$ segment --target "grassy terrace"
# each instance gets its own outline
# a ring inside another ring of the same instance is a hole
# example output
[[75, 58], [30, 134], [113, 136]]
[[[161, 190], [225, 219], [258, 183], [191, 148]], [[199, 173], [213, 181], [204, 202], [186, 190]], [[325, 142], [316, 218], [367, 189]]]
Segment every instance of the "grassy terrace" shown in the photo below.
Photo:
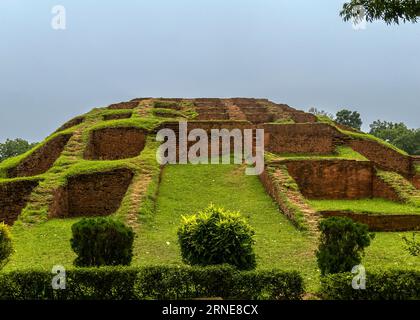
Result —
[[[240, 210], [256, 230], [256, 248], [258, 268], [277, 268], [287, 270], [298, 270], [304, 275], [308, 292], [316, 292], [319, 282], [319, 276], [314, 255], [315, 243], [303, 232], [298, 231], [278, 210], [276, 205], [266, 193], [257, 177], [244, 175], [244, 166], [236, 165], [174, 165], [165, 168], [157, 202], [157, 209], [155, 213], [142, 214], [136, 233], [134, 265], [167, 264], [177, 265], [182, 263], [177, 242], [177, 229], [182, 215], [187, 215], [201, 209], [211, 203], [233, 210]], [[71, 227], [78, 219], [57, 219], [26, 226], [20, 223], [15, 224], [12, 229], [16, 252], [4, 270], [34, 268], [50, 270], [56, 263], [71, 268], [75, 256], [70, 247]], [[410, 268], [420, 269], [420, 261], [404, 251], [400, 233], [378, 233], [367, 253], [363, 263], [367, 268]]]
[[298, 154], [292, 153], [274, 154], [270, 153], [266, 154], [266, 160], [269, 161], [294, 160], [331, 160], [338, 159], [345, 160], [368, 161], [368, 159], [348, 146], [338, 146], [333, 154]]
[[420, 208], [413, 205], [395, 202], [389, 200], [376, 198], [374, 199], [346, 200], [308, 200], [311, 206], [318, 211], [349, 211], [357, 213], [365, 213], [388, 214], [420, 214]]

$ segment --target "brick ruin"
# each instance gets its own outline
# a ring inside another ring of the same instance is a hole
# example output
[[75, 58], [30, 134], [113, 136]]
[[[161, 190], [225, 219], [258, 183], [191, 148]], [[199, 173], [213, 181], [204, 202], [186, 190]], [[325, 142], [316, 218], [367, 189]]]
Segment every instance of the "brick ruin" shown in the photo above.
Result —
[[42, 146], [36, 150], [23, 160], [15, 167], [8, 170], [8, 177], [12, 178], [17, 177], [26, 177], [38, 175], [44, 173], [48, 171], [61, 154], [72, 135], [70, 134], [61, 134], [54, 137], [48, 141]]
[[[356, 130], [331, 123], [324, 122], [312, 114], [297, 110], [287, 105], [274, 103], [266, 99], [232, 98], [228, 99], [210, 98], [189, 99], [175, 98], [139, 98], [129, 101], [112, 104], [105, 108], [95, 109], [88, 114], [74, 118], [59, 128], [57, 133], [13, 167], [6, 167], [7, 177], [0, 181], [0, 219], [11, 225], [26, 206], [38, 207], [44, 205], [48, 210], [48, 217], [64, 217], [109, 215], [117, 212], [127, 192], [147, 192], [147, 182], [151, 180], [147, 168], [142, 167], [141, 156], [148, 143], [147, 136], [154, 137], [160, 129], [171, 128], [178, 135], [178, 119], [171, 118], [174, 110], [188, 116], [188, 130], [203, 129], [210, 135], [211, 129], [240, 129], [264, 129], [265, 151], [278, 156], [281, 160], [266, 160], [266, 170], [260, 178], [267, 191], [279, 205], [281, 210], [293, 221], [301, 212], [313, 231], [320, 217], [330, 215], [346, 215], [357, 221], [365, 221], [373, 230], [388, 231], [411, 230], [419, 226], [418, 215], [364, 215], [339, 212], [318, 213], [305, 203], [305, 199], [349, 199], [382, 198], [400, 202], [404, 201], [396, 188], [376, 175], [378, 170], [396, 172], [415, 188], [420, 189], [420, 175], [414, 166], [420, 162], [418, 158], [407, 156], [382, 143], [359, 134], [353, 136], [348, 133]], [[99, 169], [66, 177], [66, 170], [80, 161], [90, 161], [96, 165], [104, 161], [124, 160], [132, 165], [124, 168]], [[38, 188], [38, 180], [31, 178], [24, 180], [12, 178], [38, 176], [42, 180], [65, 178], [66, 184], [57, 186], [53, 184], [51, 188]], [[341, 158], [334, 153], [339, 146], [345, 146], [364, 156], [366, 160]], [[142, 127], [142, 120], [153, 116], [152, 108], [163, 109], [156, 126]], [[32, 203], [36, 198], [29, 197], [34, 193], [48, 194], [50, 200], [45, 204]], [[57, 159], [64, 154], [66, 166], [54, 165]], [[287, 159], [291, 155], [305, 155], [301, 158]], [[297, 189], [290, 188], [290, 183], [296, 183]], [[136, 195], [128, 195], [140, 201]], [[196, 142], [192, 141], [187, 146], [191, 146]], [[114, 121], [107, 126], [109, 119]], [[327, 160], [321, 156], [330, 156]], [[130, 118], [129, 122], [123, 120]]]
[[121, 169], [108, 172], [100, 172], [92, 174], [85, 174], [73, 176], [68, 179], [66, 186], [58, 189], [55, 195], [54, 201], [50, 208], [50, 216], [55, 217], [99, 216], [109, 215], [115, 213], [118, 209], [124, 196], [125, 195], [134, 175], [132, 171], [125, 169]]
[[145, 146], [146, 136], [146, 132], [143, 130], [135, 128], [107, 128], [103, 129], [95, 130], [91, 133], [90, 138], [84, 157], [90, 160], [113, 160], [130, 158], [138, 156]]
[[0, 223], [3, 222], [7, 224], [12, 224], [16, 221], [22, 210], [25, 206], [33, 189], [38, 185], [39, 181], [37, 180], [19, 180], [0, 184]]

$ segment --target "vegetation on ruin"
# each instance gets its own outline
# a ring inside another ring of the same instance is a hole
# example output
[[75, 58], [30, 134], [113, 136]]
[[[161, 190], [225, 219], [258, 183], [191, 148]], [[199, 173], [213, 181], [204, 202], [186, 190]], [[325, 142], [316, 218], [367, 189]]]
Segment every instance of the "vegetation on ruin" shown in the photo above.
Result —
[[[284, 191], [281, 195], [290, 208], [295, 210], [295, 221], [291, 221], [279, 210], [278, 206], [265, 191], [258, 177], [244, 175], [245, 166], [239, 165], [168, 165], [162, 170], [155, 160], [158, 143], [152, 133], [148, 135], [145, 148], [137, 157], [112, 161], [83, 160], [83, 153], [93, 130], [118, 127], [127, 128], [133, 127], [152, 131], [167, 121], [177, 121], [176, 117], [181, 114], [191, 119], [198, 116], [191, 101], [160, 101], [157, 105], [143, 100], [136, 109], [95, 109], [83, 116], [83, 122], [63, 131], [57, 132], [25, 154], [0, 163], [0, 183], [26, 180], [41, 179], [40, 185], [32, 192], [29, 203], [11, 228], [15, 252], [3, 272], [20, 271], [32, 268], [50, 273], [52, 266], [59, 264], [72, 271], [76, 254], [71, 250], [70, 240], [72, 236], [71, 226], [82, 218], [51, 219], [48, 215], [48, 205], [55, 190], [66, 185], [68, 179], [83, 174], [91, 174], [125, 168], [134, 171], [133, 181], [113, 218], [130, 225], [136, 234], [134, 241], [132, 265], [136, 267], [148, 267], [154, 265], [162, 265], [166, 267], [186, 267], [182, 259], [177, 233], [182, 216], [193, 214], [205, 208], [212, 203], [231, 211], [239, 211], [255, 231], [255, 248], [257, 272], [275, 269], [287, 271], [297, 271], [303, 276], [307, 292], [315, 293], [319, 286], [319, 271], [315, 258], [316, 240], [306, 231], [307, 223], [304, 214], [289, 198], [287, 191], [299, 192], [299, 188], [284, 166], [278, 166], [289, 179], [279, 182]], [[420, 261], [404, 250], [402, 236], [412, 233], [376, 233], [376, 237], [368, 248], [362, 262], [369, 269], [380, 267], [384, 269], [403, 268], [410, 270], [420, 270]], [[7, 171], [55, 136], [69, 133], [74, 134], [60, 156], [48, 171], [36, 177], [7, 178]], [[349, 208], [355, 212], [369, 212], [417, 214], [415, 202], [397, 203], [380, 199], [364, 199], [353, 201], [330, 200], [309, 201], [316, 210], [324, 208]], [[337, 147], [336, 152], [330, 155], [289, 154], [275, 155], [266, 153], [266, 160], [291, 160], [326, 159], [368, 161], [361, 155], [345, 145]], [[390, 183], [396, 183], [408, 199], [415, 199], [413, 188], [404, 177], [384, 173], [383, 177]], [[175, 118], [163, 118], [150, 111], [150, 106], [159, 107]], [[110, 120], [105, 121], [103, 116], [131, 114], [131, 118]], [[358, 139], [367, 135], [338, 129], [343, 133]], [[251, 123], [237, 120], [220, 121], [205, 120], [210, 123]], [[175, 103], [179, 106], [179, 110], [167, 109]], [[277, 124], [291, 123], [290, 118]], [[381, 143], [386, 145], [385, 141], [375, 138]], [[420, 164], [417, 169], [420, 174]]]
[[347, 211], [357, 213], [364, 213], [387, 214], [420, 214], [420, 207], [418, 207], [408, 204], [396, 202], [380, 198], [373, 198], [371, 199], [343, 200], [308, 200], [311, 206], [318, 211]]
[[287, 153], [275, 154], [266, 152], [266, 161], [287, 160], [326, 160], [330, 159], [333, 160], [338, 159], [345, 160], [368, 161], [368, 159], [348, 146], [337, 146], [333, 154], [309, 154]]

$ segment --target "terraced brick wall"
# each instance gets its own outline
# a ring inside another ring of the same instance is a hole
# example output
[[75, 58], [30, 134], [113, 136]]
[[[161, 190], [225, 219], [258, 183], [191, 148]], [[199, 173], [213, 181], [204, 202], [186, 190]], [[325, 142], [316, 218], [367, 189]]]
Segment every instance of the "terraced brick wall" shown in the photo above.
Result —
[[50, 207], [49, 213], [53, 217], [99, 216], [104, 216], [112, 214], [117, 211], [126, 192], [133, 178], [133, 173], [127, 169], [120, 169], [108, 172], [101, 172], [70, 177], [66, 186], [57, 190], [53, 203]]
[[19, 163], [16, 167], [9, 169], [8, 173], [8, 177], [24, 177], [33, 176], [44, 173], [49, 170], [61, 154], [64, 148], [72, 135], [70, 133], [65, 135], [59, 135], [54, 138], [50, 140]]
[[23, 180], [21, 181], [16, 181], [4, 183], [0, 184], [0, 222], [4, 222], [7, 224], [12, 225], [16, 221], [22, 210], [25, 206], [33, 189], [38, 185], [39, 181], [31, 180]]
[[420, 223], [420, 215], [401, 215], [403, 214], [395, 215], [388, 214], [380, 215], [365, 214], [359, 213], [355, 213], [344, 211], [326, 211], [321, 213], [323, 217], [332, 217], [330, 216], [346, 217], [350, 218], [355, 221], [368, 225], [370, 231], [387, 231], [391, 232], [406, 231], [414, 231], [419, 229]]
[[372, 163], [366, 162], [347, 160], [309, 160], [305, 161], [291, 161], [285, 162], [290, 174], [298, 184], [301, 191], [304, 196], [310, 199], [352, 199], [369, 198], [373, 196], [373, 187], [374, 169]]
[[409, 156], [404, 155], [375, 141], [363, 140], [351, 140], [349, 143], [352, 148], [356, 151], [360, 153], [367, 158], [372, 161], [379, 167], [387, 170], [396, 171], [402, 174], [408, 175], [412, 173], [412, 162]]
[[336, 147], [337, 140], [341, 139], [341, 134], [329, 125], [320, 123], [311, 123], [307, 124], [286, 124], [282, 125], [278, 124], [267, 124], [263, 126], [266, 132], [266, 151], [277, 153], [302, 153], [325, 154], [329, 154], [333, 153]]
[[84, 155], [85, 159], [94, 160], [113, 160], [130, 158], [138, 156], [144, 148], [146, 141], [146, 131], [136, 128], [106, 128], [104, 129], [96, 130], [91, 133], [90, 139]]

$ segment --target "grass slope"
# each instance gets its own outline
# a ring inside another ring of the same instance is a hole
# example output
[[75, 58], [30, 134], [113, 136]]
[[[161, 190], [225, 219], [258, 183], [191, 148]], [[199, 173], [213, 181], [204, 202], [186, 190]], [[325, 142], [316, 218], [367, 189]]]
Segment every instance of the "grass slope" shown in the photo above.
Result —
[[409, 204], [399, 203], [384, 199], [376, 198], [374, 199], [346, 200], [308, 200], [311, 206], [318, 211], [327, 211], [331, 210], [348, 211], [359, 213], [367, 213], [390, 214], [420, 214], [420, 208]]

